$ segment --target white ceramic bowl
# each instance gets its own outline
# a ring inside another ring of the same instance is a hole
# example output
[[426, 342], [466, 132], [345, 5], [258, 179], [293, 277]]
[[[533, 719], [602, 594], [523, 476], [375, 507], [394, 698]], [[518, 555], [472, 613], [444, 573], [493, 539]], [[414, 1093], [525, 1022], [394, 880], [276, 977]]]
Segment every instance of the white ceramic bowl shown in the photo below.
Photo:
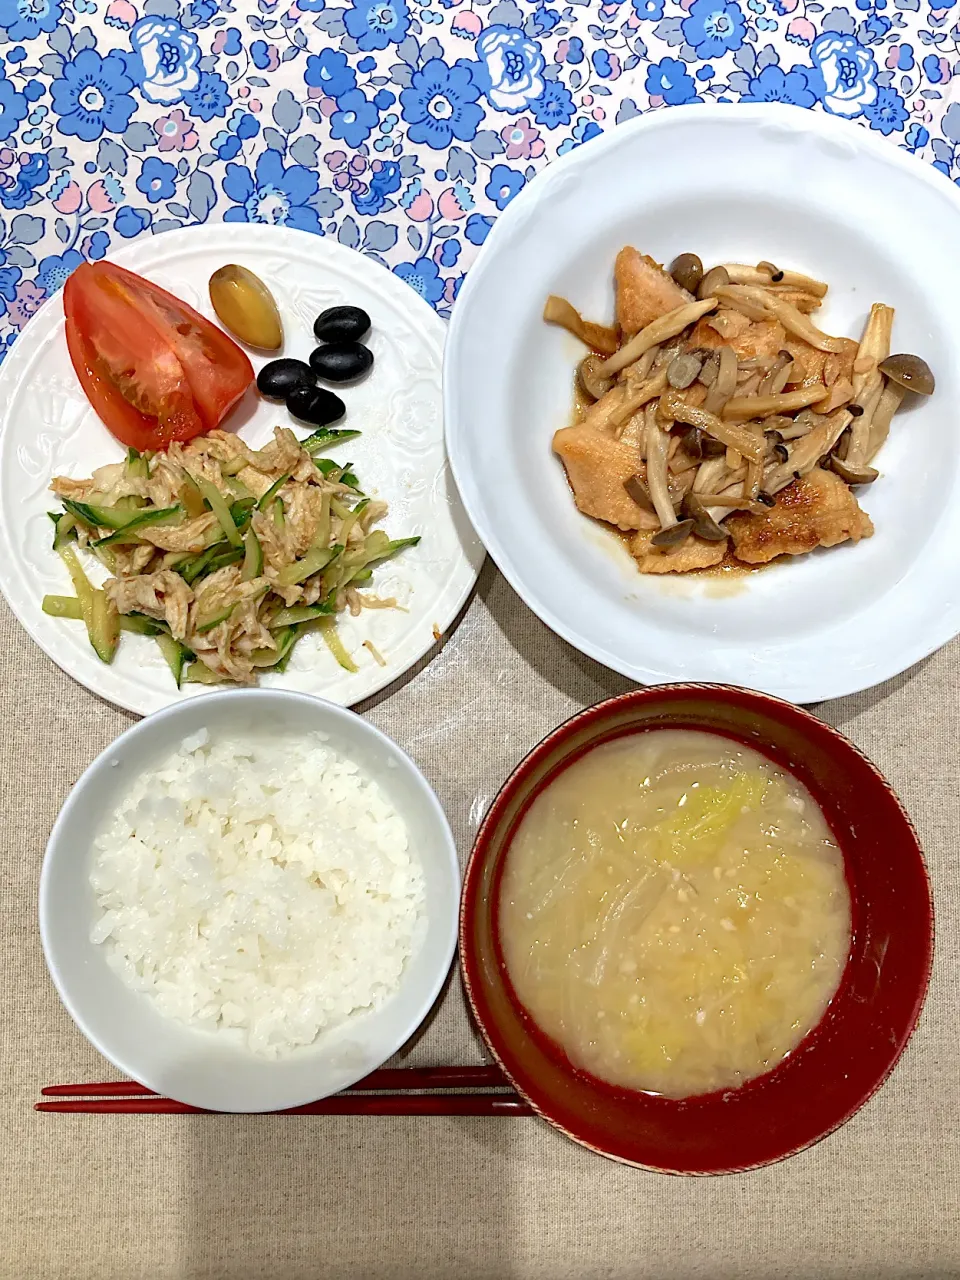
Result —
[[[960, 632], [960, 477], [956, 439], [960, 338], [960, 192], [941, 174], [873, 132], [827, 115], [773, 104], [673, 107], [621, 125], [548, 167], [500, 216], [467, 278], [455, 309], [445, 351], [445, 406], [448, 452], [470, 519], [502, 571], [527, 604], [555, 631], [587, 654], [641, 683], [702, 680], [746, 685], [801, 703], [845, 695], [896, 675]], [[617, 249], [628, 243], [664, 262], [687, 250], [710, 262], [771, 260], [827, 280], [831, 291], [817, 322], [829, 331], [858, 337], [872, 301], [895, 306], [894, 348], [926, 357], [938, 380], [936, 395], [899, 415], [877, 462], [883, 476], [859, 495], [877, 530], [871, 539], [801, 557], [734, 580], [642, 576], [616, 537], [578, 513], [551, 444], [552, 433], [571, 419], [573, 369], [584, 350], [573, 338], [539, 318], [548, 293], [565, 295], [592, 320], [612, 317], [612, 266]]]
[[[432, 1007], [449, 970], [455, 948], [460, 878], [454, 840], [439, 801], [413, 762], [397, 745], [357, 714], [307, 695], [267, 690], [222, 691], [167, 708], [131, 727], [94, 761], [74, 786], [50, 835], [42, 869], [39, 900], [41, 939], [49, 970], [65, 1006], [88, 1039], [125, 1074], [164, 1095], [198, 1107], [233, 1112], [271, 1111], [301, 1105], [339, 1091], [383, 1064], [412, 1035]], [[375, 1012], [356, 1016], [285, 1059], [265, 1061], [216, 1033], [197, 1030], [157, 1014], [150, 999], [129, 989], [106, 963], [106, 947], [93, 944], [89, 937], [96, 910], [89, 878], [92, 844], [104, 820], [140, 772], [150, 768], [196, 729], [240, 733], [250, 728], [322, 733], [379, 784], [405, 821], [425, 874], [427, 926], [420, 948], [406, 965], [398, 993]]]

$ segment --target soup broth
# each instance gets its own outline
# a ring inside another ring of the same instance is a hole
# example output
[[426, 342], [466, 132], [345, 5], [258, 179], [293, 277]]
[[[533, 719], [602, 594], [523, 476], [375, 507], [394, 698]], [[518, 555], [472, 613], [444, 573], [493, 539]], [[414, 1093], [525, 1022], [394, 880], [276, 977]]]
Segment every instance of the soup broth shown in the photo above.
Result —
[[817, 804], [801, 784], [758, 753], [721, 736], [689, 730], [656, 730], [632, 735], [594, 749], [559, 775], [529, 808], [508, 851], [501, 888], [500, 937], [509, 976], [518, 997], [541, 1029], [562, 1047], [572, 1064], [613, 1084], [679, 1098], [737, 1086], [776, 1067], [819, 1020], [838, 986], [850, 945], [850, 903], [841, 853]]

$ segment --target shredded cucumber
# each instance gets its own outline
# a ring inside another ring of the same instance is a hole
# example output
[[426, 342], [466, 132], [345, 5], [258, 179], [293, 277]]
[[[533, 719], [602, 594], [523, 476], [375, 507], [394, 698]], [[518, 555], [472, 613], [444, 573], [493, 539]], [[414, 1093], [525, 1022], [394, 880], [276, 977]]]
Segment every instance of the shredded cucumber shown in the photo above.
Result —
[[198, 477], [195, 481], [202, 495], [216, 516], [226, 538], [234, 547], [242, 547], [242, 537], [233, 519], [229, 508], [222, 494], [210, 481]]
[[343, 544], [336, 544], [326, 548], [316, 547], [312, 549], [301, 559], [283, 568], [277, 576], [278, 585], [287, 586], [298, 584], [323, 569], [344, 551]]
[[247, 530], [244, 539], [245, 549], [241, 577], [241, 581], [250, 581], [260, 576], [263, 571], [263, 557], [262, 548], [258, 538], [252, 527]]
[[354, 673], [359, 669], [350, 656], [344, 646], [338, 631], [335, 618], [330, 617], [321, 619], [319, 628], [325, 642], [338, 663], [345, 670]]

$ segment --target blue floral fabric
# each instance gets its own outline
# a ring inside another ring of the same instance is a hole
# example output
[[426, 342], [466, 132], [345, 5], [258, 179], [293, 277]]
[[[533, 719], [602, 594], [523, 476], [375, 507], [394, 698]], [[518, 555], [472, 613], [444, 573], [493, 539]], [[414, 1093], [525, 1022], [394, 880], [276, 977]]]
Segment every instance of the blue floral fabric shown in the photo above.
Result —
[[29, 319], [84, 258], [95, 261], [132, 238], [214, 221], [271, 223], [325, 235], [378, 260], [447, 316], [469, 265], [498, 215], [547, 162], [640, 113], [689, 102], [785, 102], [851, 119], [924, 158], [959, 183], [960, 105], [952, 100], [952, 79], [960, 74], [958, 0], [850, 0], [842, 7], [802, 0], [329, 0], [0, 0], [0, 360]]

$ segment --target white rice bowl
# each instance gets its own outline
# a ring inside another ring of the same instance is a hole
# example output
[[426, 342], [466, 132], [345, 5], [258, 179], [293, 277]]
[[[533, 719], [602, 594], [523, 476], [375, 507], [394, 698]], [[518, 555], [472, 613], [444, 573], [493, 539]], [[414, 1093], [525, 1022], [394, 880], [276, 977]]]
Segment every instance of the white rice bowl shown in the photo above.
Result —
[[163, 1015], [203, 1028], [242, 1035], [251, 1052], [270, 1057], [285, 1055], [358, 1012], [376, 1009], [398, 990], [404, 966], [424, 936], [424, 880], [421, 866], [411, 853], [406, 825], [377, 785], [319, 734], [293, 738], [271, 734], [211, 736], [204, 728], [159, 765], [139, 776], [96, 841], [90, 880], [101, 910], [90, 939], [108, 948], [108, 962], [128, 986], [149, 996]]
[[[164, 709], [131, 726], [96, 758], [72, 788], [49, 837], [40, 878], [39, 922], [45, 960], [59, 996], [82, 1033], [122, 1074], [169, 1098], [208, 1110], [252, 1113], [296, 1108], [348, 1088], [399, 1052], [426, 1019], [449, 973], [456, 945], [460, 880], [455, 841], [438, 799], [412, 760], [365, 717], [307, 694], [258, 688], [217, 690]], [[246, 870], [226, 873], [219, 860], [222, 846], [239, 847], [232, 828], [216, 843], [216, 864], [199, 829], [170, 823], [168, 805], [196, 805], [215, 823], [232, 790], [272, 841], [284, 847], [283, 859], [258, 857], [270, 894], [257, 883], [257, 861], [244, 844]], [[260, 767], [256, 787], [273, 793], [259, 799], [240, 783], [217, 784], [212, 755], [239, 745], [245, 771]], [[240, 971], [238, 937], [247, 956], [253, 934], [272, 987], [259, 980], [260, 965]], [[148, 802], [136, 828], [141, 849], [130, 858], [132, 822], [125, 814], [139, 806], [146, 778]], [[270, 788], [261, 751], [282, 744], [283, 762], [274, 765]], [[282, 1017], [258, 1025], [268, 1002]], [[275, 915], [275, 885], [284, 885], [284, 907]], [[123, 873], [117, 867], [117, 842], [125, 848]], [[141, 837], [161, 841], [161, 858]], [[198, 900], [206, 893], [211, 905], [205, 915]], [[298, 843], [301, 862], [285, 856]], [[407, 837], [401, 853], [396, 823]], [[180, 945], [169, 940], [182, 927]]]

